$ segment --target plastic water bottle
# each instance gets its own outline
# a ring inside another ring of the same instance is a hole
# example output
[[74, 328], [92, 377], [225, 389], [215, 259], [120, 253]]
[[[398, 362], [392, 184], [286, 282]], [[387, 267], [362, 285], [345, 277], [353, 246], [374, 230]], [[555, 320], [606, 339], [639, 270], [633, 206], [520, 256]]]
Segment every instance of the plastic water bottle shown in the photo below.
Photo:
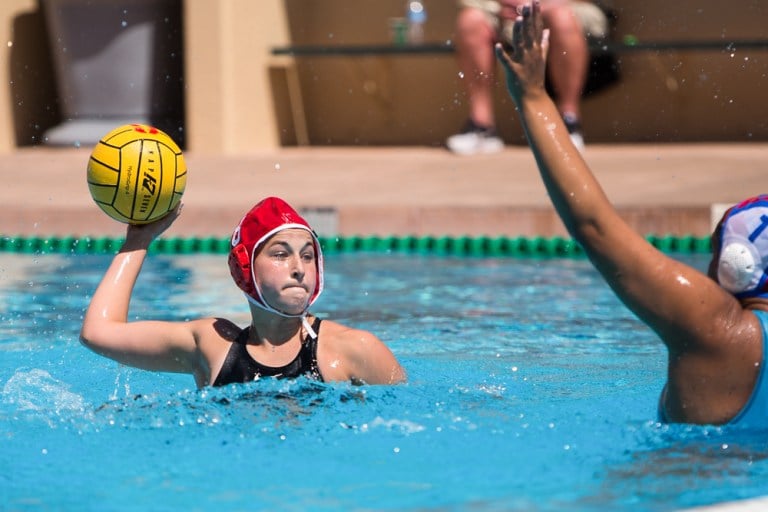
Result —
[[407, 11], [406, 9], [408, 24], [408, 42], [411, 44], [421, 44], [424, 40], [424, 25], [427, 19], [427, 14], [422, 1], [418, 0], [409, 0], [407, 3]]

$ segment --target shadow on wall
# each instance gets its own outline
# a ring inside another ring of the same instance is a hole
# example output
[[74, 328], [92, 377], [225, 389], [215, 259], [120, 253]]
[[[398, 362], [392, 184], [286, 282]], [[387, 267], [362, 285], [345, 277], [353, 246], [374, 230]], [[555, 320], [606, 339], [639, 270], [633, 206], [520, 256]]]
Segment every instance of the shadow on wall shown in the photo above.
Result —
[[56, 92], [53, 68], [42, 10], [38, 10], [17, 16], [13, 21], [12, 31], [13, 35], [13, 43], [9, 50], [9, 63], [10, 89], [15, 141], [17, 146], [29, 146], [41, 143], [43, 132], [58, 123], [60, 115]]
[[92, 145], [103, 135], [118, 125], [136, 122], [152, 124], [167, 132], [183, 147], [183, 107], [184, 103], [181, 0], [40, 0], [37, 12], [20, 16], [14, 22], [14, 49], [11, 59], [14, 102], [14, 121], [18, 145], [43, 144], [63, 146]]

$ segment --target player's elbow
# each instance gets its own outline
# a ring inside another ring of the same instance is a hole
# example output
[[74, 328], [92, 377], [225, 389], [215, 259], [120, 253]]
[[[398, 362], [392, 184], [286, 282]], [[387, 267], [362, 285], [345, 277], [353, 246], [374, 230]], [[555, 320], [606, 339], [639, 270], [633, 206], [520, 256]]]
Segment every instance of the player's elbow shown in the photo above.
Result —
[[85, 322], [81, 328], [79, 337], [80, 343], [84, 346], [90, 349], [98, 352], [99, 340], [103, 338], [100, 334], [100, 329]]
[[91, 334], [90, 330], [84, 327], [80, 331], [79, 339], [80, 343], [84, 346], [90, 349], [93, 349], [95, 344], [93, 340], [93, 336]]

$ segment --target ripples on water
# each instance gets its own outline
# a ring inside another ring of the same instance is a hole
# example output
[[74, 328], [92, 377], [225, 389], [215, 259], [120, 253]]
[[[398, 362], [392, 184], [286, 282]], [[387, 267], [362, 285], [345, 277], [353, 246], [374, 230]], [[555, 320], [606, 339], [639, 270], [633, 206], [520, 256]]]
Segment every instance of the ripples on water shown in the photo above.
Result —
[[[77, 337], [84, 307], [109, 259], [92, 255], [36, 257], [0, 254], [0, 440], [0, 509], [202, 510], [208, 508], [304, 510], [374, 509], [585, 510], [667, 510], [766, 493], [766, 447], [761, 434], [709, 427], [663, 426], [655, 423], [655, 404], [664, 379], [666, 354], [653, 334], [622, 307], [585, 260], [529, 260], [426, 257], [391, 255], [330, 255], [327, 262], [327, 288], [314, 309], [318, 315], [376, 332], [392, 349], [409, 372], [409, 384], [395, 387], [266, 380], [252, 384], [197, 391], [190, 376], [149, 373], [119, 366], [80, 347]], [[222, 256], [151, 256], [133, 295], [131, 317], [179, 320], [211, 315], [227, 316], [244, 325], [248, 320], [246, 302], [231, 282]]]

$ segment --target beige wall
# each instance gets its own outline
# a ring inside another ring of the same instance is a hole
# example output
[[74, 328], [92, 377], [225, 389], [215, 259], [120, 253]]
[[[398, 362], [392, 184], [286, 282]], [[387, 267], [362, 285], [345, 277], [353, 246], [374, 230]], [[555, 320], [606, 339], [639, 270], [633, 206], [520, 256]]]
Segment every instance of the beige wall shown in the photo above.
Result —
[[[583, 101], [584, 128], [589, 142], [724, 140], [768, 140], [768, 103], [763, 96], [768, 84], [768, 49], [730, 53], [687, 51], [634, 53], [621, 55], [622, 81], [613, 87]], [[461, 125], [468, 111], [453, 55], [425, 57], [297, 58], [310, 139], [313, 144], [440, 144]], [[648, 0], [643, 2], [614, 0], [619, 15], [615, 37], [633, 34], [641, 41], [768, 37], [768, 3], [761, 0], [736, 0], [723, 9], [723, 3], [713, 0], [675, 2]], [[379, 42], [388, 40], [386, 18], [400, 13], [401, 1], [361, 0], [326, 0], [322, 2], [286, 1], [294, 41], [305, 44]], [[452, 0], [424, 0], [429, 13], [427, 39], [438, 42], [452, 37], [456, 9]], [[498, 83], [496, 98], [499, 128], [507, 141], [522, 141], [522, 133], [502, 83]]]
[[184, 6], [186, 91], [186, 118], [188, 147], [200, 152], [238, 153], [279, 145], [280, 139], [270, 82], [270, 67], [285, 69], [291, 65], [290, 60], [271, 57], [267, 48], [288, 43], [288, 31], [281, 0], [185, 0]]
[[[267, 49], [272, 46], [289, 42], [282, 0], [184, 0], [183, 9], [185, 32], [185, 131], [187, 149], [203, 152], [235, 153], [276, 146], [283, 140], [293, 140], [281, 136], [277, 121], [280, 110], [275, 107], [274, 97], [281, 104], [286, 104], [279, 89], [273, 96], [270, 80], [283, 80], [291, 65], [290, 59], [271, 57]], [[3, 86], [0, 104], [0, 152], [11, 152], [17, 147], [39, 143], [42, 133], [60, 120], [56, 98], [56, 91], [45, 24], [39, 2], [34, 0], [3, 0], [0, 4], [0, 29], [4, 49], [0, 70]], [[293, 130], [290, 118], [280, 124]]]
[[0, 4], [0, 43], [2, 47], [2, 58], [0, 64], [0, 114], [0, 152], [6, 153], [12, 151], [19, 145], [38, 144], [44, 130], [58, 122], [58, 109], [55, 99], [55, 86], [45, 31], [44, 21], [36, 0], [3, 0]]
[[[185, 127], [188, 151], [238, 153], [302, 142], [317, 144], [439, 144], [465, 120], [466, 106], [453, 56], [330, 58], [276, 58], [269, 54], [270, 47], [290, 42], [320, 44], [385, 42], [389, 39], [388, 18], [403, 15], [403, 0], [184, 0]], [[584, 122], [587, 139], [593, 142], [720, 140], [768, 140], [768, 101], [764, 101], [768, 75], [768, 50], [745, 52], [683, 52], [626, 54], [622, 58], [622, 80], [617, 86], [584, 101]], [[0, 151], [9, 152], [18, 146], [38, 143], [41, 132], [58, 121], [54, 84], [44, 25], [37, 0], [3, 0], [0, 4], [0, 28], [4, 50], [0, 70], [3, 86], [0, 104]], [[674, 39], [767, 38], [768, 8], [763, 0], [733, 0], [726, 9], [719, 0], [673, 2], [654, 0], [641, 2], [613, 0], [619, 14], [617, 35], [634, 34], [641, 40]], [[453, 0], [424, 0], [428, 11], [427, 40], [440, 41], [451, 38], [456, 10]], [[497, 108], [501, 133], [509, 142], [521, 141], [521, 132], [501, 83], [497, 89]]]

